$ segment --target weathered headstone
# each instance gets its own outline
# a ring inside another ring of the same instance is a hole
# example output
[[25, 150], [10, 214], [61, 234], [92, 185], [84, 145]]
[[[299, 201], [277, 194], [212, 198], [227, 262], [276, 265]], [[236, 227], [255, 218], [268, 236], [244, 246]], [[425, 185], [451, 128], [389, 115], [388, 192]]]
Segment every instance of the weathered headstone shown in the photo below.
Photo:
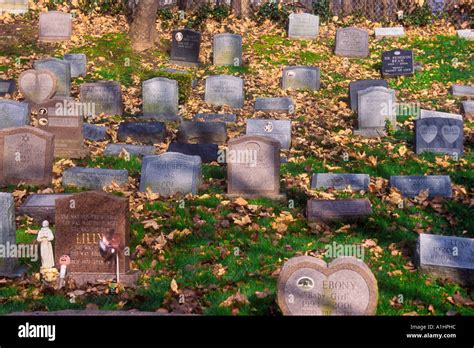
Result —
[[130, 155], [143, 156], [150, 155], [154, 155], [156, 151], [154, 146], [148, 145], [143, 145], [121, 144], [108, 144], [105, 149], [104, 154], [106, 156], [118, 156], [125, 151]]
[[19, 89], [22, 94], [28, 102], [35, 104], [40, 104], [45, 102], [52, 98], [56, 93], [58, 81], [56, 75], [47, 70], [38, 71], [36, 70], [27, 70], [20, 74], [18, 81]]
[[68, 61], [70, 63], [71, 67], [71, 77], [75, 78], [76, 77], [82, 76], [86, 76], [87, 72], [87, 58], [85, 54], [74, 54], [70, 53], [68, 54], [64, 54], [64, 60]]
[[474, 86], [454, 85], [453, 85], [451, 89], [452, 93], [454, 96], [463, 97], [474, 98]]
[[315, 316], [344, 315], [375, 315], [378, 301], [378, 289], [377, 280], [367, 265], [359, 259], [352, 257], [340, 257], [328, 264], [320, 259], [308, 256], [300, 256], [289, 259], [284, 265], [279, 276], [277, 297], [279, 306], [284, 315], [311, 315]]
[[474, 248], [474, 239], [461, 237], [424, 234], [420, 234], [418, 239], [416, 255], [415, 257], [417, 265], [422, 272], [431, 274], [437, 277], [451, 280], [465, 286], [470, 287], [474, 285], [474, 260], [473, 256]]
[[126, 142], [128, 138], [136, 142], [147, 144], [155, 144], [163, 142], [166, 134], [166, 128], [164, 123], [160, 122], [125, 122], [120, 124], [118, 131], [118, 140], [122, 142]]
[[349, 86], [349, 90], [350, 106], [353, 111], [358, 111], [358, 92], [366, 89], [370, 87], [383, 87], [388, 88], [388, 82], [385, 80], [359, 80], [350, 82]]
[[[70, 257], [71, 262], [67, 269], [67, 276], [79, 286], [88, 283], [95, 284], [100, 280], [115, 279], [118, 268], [121, 283], [128, 286], [133, 286], [138, 278], [138, 273], [130, 271], [129, 258], [129, 225], [128, 220], [129, 208], [128, 199], [101, 192], [83, 192], [64, 198], [57, 199], [55, 207], [55, 220], [56, 224], [55, 243], [55, 257], [58, 264], [61, 256], [66, 255]], [[113, 244], [118, 244], [118, 266], [117, 257], [113, 256], [109, 260], [104, 260], [99, 251], [99, 241], [105, 239]]]
[[11, 193], [0, 192], [0, 245], [3, 251], [2, 255], [0, 257], [0, 277], [14, 278], [21, 277], [26, 271], [25, 267], [18, 264], [18, 259], [13, 257], [5, 257], [7, 256], [5, 251], [16, 247], [17, 244], [16, 239], [15, 206], [14, 198]]
[[320, 86], [320, 67], [302, 66], [288, 66], [283, 69], [282, 84], [282, 89], [305, 90], [319, 90]]
[[0, 99], [0, 129], [18, 127], [22, 126], [29, 125], [30, 119], [30, 108], [28, 104], [16, 101], [4, 99]]
[[101, 81], [93, 83], [80, 84], [80, 100], [84, 103], [92, 103], [95, 107], [95, 111], [97, 115], [103, 113], [107, 115], [115, 115], [122, 116], [123, 112], [123, 105], [121, 87], [119, 83], [115, 81]]
[[465, 118], [472, 120], [474, 119], [474, 101], [463, 101], [462, 104], [461, 112], [464, 114]]
[[219, 66], [231, 65], [234, 66], [242, 66], [242, 35], [223, 33], [214, 35], [213, 40], [213, 64]]
[[368, 44], [369, 36], [368, 32], [364, 29], [354, 28], [338, 28], [336, 35], [336, 41], [335, 54], [339, 56], [348, 57], [358, 57], [365, 58], [369, 55], [369, 51]]
[[46, 220], [50, 222], [50, 223], [54, 223], [55, 219], [55, 203], [56, 199], [61, 198], [69, 197], [69, 194], [31, 194], [26, 200], [19, 209], [19, 213], [21, 214], [30, 216], [35, 222], [40, 223]]
[[350, 220], [364, 219], [373, 213], [369, 199], [352, 199], [330, 200], [324, 200], [310, 199], [307, 204], [307, 217], [309, 221], [327, 221]]
[[92, 190], [103, 190], [103, 188], [113, 184], [116, 184], [121, 187], [125, 187], [128, 183], [128, 170], [120, 170], [96, 168], [73, 167], [64, 171], [63, 173], [62, 182], [63, 187], [74, 187]]
[[217, 122], [234, 123], [238, 120], [235, 114], [227, 114], [203, 113], [199, 113], [194, 116], [194, 121], [209, 122]]
[[187, 144], [176, 142], [174, 142], [169, 145], [167, 152], [176, 152], [184, 154], [190, 156], [199, 156], [203, 162], [210, 162], [217, 161], [218, 157], [218, 151], [219, 149], [217, 144]]
[[305, 13], [290, 13], [289, 18], [288, 37], [292, 39], [316, 39], [319, 34], [319, 17], [311, 14]]
[[221, 145], [226, 143], [227, 137], [226, 124], [223, 122], [205, 122], [187, 121], [183, 121], [179, 127], [177, 140], [182, 143], [207, 144], [217, 144]]
[[465, 29], [461, 30], [457, 30], [458, 37], [463, 38], [470, 41], [474, 40], [474, 30], [472, 29]]
[[246, 127], [246, 135], [251, 135], [269, 137], [279, 141], [282, 149], [289, 149], [291, 146], [291, 120], [278, 120], [256, 119], [248, 119]]
[[3, 12], [14, 14], [22, 14], [27, 13], [29, 9], [28, 0], [0, 0], [0, 13], [5, 13]]
[[275, 97], [269, 98], [257, 97], [255, 103], [255, 110], [258, 111], [273, 112], [277, 112], [294, 113], [295, 107], [292, 97]]
[[30, 185], [50, 185], [52, 180], [52, 174], [54, 147], [54, 135], [33, 127], [27, 126], [10, 128], [0, 130], [0, 186], [4, 185], [24, 183]]
[[83, 134], [85, 139], [91, 141], [102, 141], [106, 140], [107, 136], [107, 127], [105, 126], [101, 126], [87, 123], [83, 123]]
[[172, 31], [171, 58], [171, 63], [179, 65], [191, 66], [199, 64], [199, 59], [201, 39], [201, 35], [199, 32], [189, 29], [183, 29], [181, 30], [176, 30]]
[[226, 105], [236, 108], [242, 108], [244, 103], [244, 91], [243, 80], [238, 77], [226, 75], [215, 75], [207, 77], [205, 87], [205, 99], [206, 103], [217, 106]]
[[452, 186], [450, 177], [442, 175], [431, 175], [429, 176], [390, 176], [390, 186], [395, 188], [400, 191], [403, 196], [411, 198], [418, 196], [423, 191], [428, 190], [428, 197], [431, 198], [437, 197], [452, 198]]
[[39, 71], [45, 70], [49, 71], [55, 75], [57, 79], [57, 83], [55, 97], [67, 97], [70, 95], [71, 85], [71, 64], [68, 62], [60, 59], [54, 58], [45, 58], [47, 59], [38, 60], [34, 62], [34, 68]]
[[375, 37], [378, 39], [389, 37], [393, 38], [394, 37], [398, 38], [399, 37], [404, 37], [405, 35], [404, 27], [382, 27], [378, 28], [375, 28]]
[[463, 119], [462, 115], [458, 114], [448, 113], [430, 110], [422, 109], [420, 109], [419, 118], [419, 119], [432, 118], [445, 118], [463, 120]]
[[12, 96], [15, 94], [16, 90], [16, 85], [15, 80], [0, 80], [0, 97], [5, 97], [8, 93], [8, 95]]
[[259, 136], [242, 136], [242, 137], [230, 140], [228, 143], [228, 150], [226, 155], [228, 194], [229, 196], [256, 197], [264, 197], [282, 199], [280, 192], [280, 141], [271, 138]]
[[70, 40], [72, 33], [72, 18], [71, 14], [57, 11], [50, 11], [48, 12], [41, 12], [39, 16], [39, 40], [42, 41], [50, 42]]
[[178, 104], [179, 95], [178, 88], [178, 83], [177, 81], [165, 78], [158, 77], [142, 82], [143, 108], [143, 116], [149, 118], [154, 118], [163, 121], [177, 121], [179, 111]]
[[317, 173], [313, 175], [311, 182], [311, 189], [325, 189], [329, 188], [338, 189], [345, 189], [349, 187], [356, 191], [360, 190], [367, 191], [370, 182], [370, 178], [368, 174], [351, 174], [329, 173]]
[[190, 156], [174, 152], [167, 152], [162, 154], [153, 156], [145, 156], [142, 163], [140, 186], [140, 191], [144, 192], [148, 188], [152, 191], [166, 197], [179, 193], [186, 194], [191, 193], [196, 195], [202, 180], [201, 158], [197, 156]]
[[463, 143], [464, 139], [463, 130], [463, 120], [458, 118], [438, 117], [428, 117], [415, 120], [416, 142], [416, 153], [420, 154], [424, 152], [429, 152], [449, 154], [456, 156], [463, 156]]
[[385, 76], [408, 76], [414, 74], [414, 59], [412, 50], [395, 49], [390, 51], [386, 51], [382, 53], [382, 74], [385, 78]]

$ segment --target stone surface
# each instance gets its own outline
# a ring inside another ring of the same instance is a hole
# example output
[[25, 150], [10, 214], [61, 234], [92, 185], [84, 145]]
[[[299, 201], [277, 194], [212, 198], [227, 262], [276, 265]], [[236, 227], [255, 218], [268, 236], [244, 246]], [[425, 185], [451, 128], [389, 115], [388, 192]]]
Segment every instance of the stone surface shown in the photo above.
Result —
[[217, 106], [226, 105], [236, 108], [243, 108], [244, 100], [243, 80], [238, 77], [227, 75], [215, 75], [207, 77], [205, 87], [205, 99], [206, 103]]
[[456, 118], [438, 117], [429, 117], [415, 120], [416, 148], [416, 153], [420, 154], [424, 152], [429, 152], [449, 154], [459, 156], [463, 156], [463, 143], [464, 139], [463, 130], [463, 121]]
[[467, 120], [468, 119], [473, 120], [474, 118], [474, 101], [463, 101], [461, 110]]
[[0, 99], [0, 129], [18, 127], [29, 125], [30, 119], [30, 114], [31, 110], [28, 104], [16, 101], [4, 99]]
[[452, 198], [452, 186], [450, 177], [443, 175], [432, 175], [428, 176], [390, 176], [390, 186], [399, 190], [403, 196], [411, 198], [418, 196], [423, 191], [428, 190], [428, 197], [431, 198], [437, 197]]
[[372, 214], [372, 210], [370, 201], [366, 199], [352, 199], [330, 200], [324, 200], [310, 199], [307, 204], [307, 218], [311, 221], [327, 221], [350, 220], [364, 219]]
[[103, 188], [113, 184], [114, 183], [121, 187], [128, 185], [128, 170], [120, 170], [96, 168], [73, 167], [64, 171], [63, 173], [62, 182], [63, 187], [74, 187], [92, 190], [103, 190]]
[[69, 197], [69, 194], [33, 194], [28, 196], [26, 200], [19, 209], [19, 213], [21, 214], [30, 216], [35, 221], [38, 223], [42, 223], [45, 219], [51, 223], [55, 223], [55, 203], [56, 199], [61, 198]]
[[22, 14], [27, 13], [29, 9], [28, 0], [0, 0], [0, 13], [5, 13], [3, 12], [14, 14]]
[[258, 111], [273, 112], [277, 112], [294, 113], [295, 107], [292, 97], [270, 97], [272, 98], [257, 97], [255, 103], [255, 110]]
[[327, 264], [323, 260], [308, 256], [300, 256], [289, 259], [283, 266], [279, 276], [278, 283], [277, 302], [284, 315], [312, 315], [316, 316], [341, 315], [375, 315], [378, 301], [378, 289], [377, 280], [367, 265], [354, 257], [340, 257]]
[[282, 84], [282, 89], [305, 90], [319, 90], [320, 86], [320, 68], [316, 67], [306, 66], [288, 66], [283, 69]]
[[349, 87], [349, 92], [350, 106], [353, 111], [358, 111], [358, 92], [366, 89], [370, 87], [383, 87], [388, 88], [388, 82], [385, 80], [359, 80], [350, 82]]
[[188, 194], [188, 193], [197, 194], [200, 185], [202, 181], [201, 158], [197, 156], [190, 156], [174, 152], [169, 152], [154, 156], [145, 156], [142, 163], [140, 186], [140, 191], [144, 192], [149, 188], [153, 192], [160, 194], [161, 196], [168, 197], [177, 193]]
[[164, 123], [160, 122], [125, 122], [120, 124], [118, 132], [118, 140], [122, 142], [126, 142], [128, 137], [133, 141], [145, 144], [155, 144], [163, 142], [166, 134], [166, 128]]
[[184, 66], [193, 65], [199, 65], [199, 59], [201, 39], [201, 35], [199, 32], [189, 29], [183, 29], [181, 30], [173, 30], [172, 33], [171, 56], [171, 63]]
[[27, 70], [20, 74], [18, 79], [19, 89], [21, 93], [25, 98], [28, 101], [35, 104], [40, 104], [48, 100], [53, 97], [56, 93], [58, 80], [54, 74], [47, 70], [38, 71], [36, 70]]
[[57, 83], [55, 97], [66, 97], [70, 96], [71, 84], [71, 64], [68, 62], [60, 59], [54, 58], [45, 58], [47, 59], [38, 60], [34, 62], [34, 68], [39, 71], [45, 70], [49, 71], [57, 77]]
[[329, 188], [340, 189], [345, 189], [350, 186], [354, 191], [360, 191], [358, 190], [368, 191], [368, 187], [370, 183], [370, 178], [368, 174], [351, 174], [329, 173], [317, 173], [312, 176], [311, 185], [311, 189], [325, 189]]
[[227, 137], [226, 124], [223, 122], [205, 122], [187, 121], [183, 121], [179, 127], [178, 132], [177, 138], [178, 142], [190, 144], [217, 144], [221, 145], [226, 143]]
[[0, 186], [4, 185], [24, 183], [28, 185], [50, 185], [52, 181], [52, 174], [54, 146], [54, 135], [33, 127], [27, 126], [10, 128], [0, 130]]
[[107, 115], [115, 115], [122, 116], [123, 112], [123, 107], [121, 87], [119, 83], [115, 81], [100, 81], [93, 83], [85, 83], [80, 85], [80, 100], [84, 103], [92, 103], [94, 106], [96, 115], [103, 113]]
[[187, 144], [176, 142], [169, 144], [167, 152], [176, 152], [191, 156], [199, 156], [202, 162], [210, 162], [217, 161], [218, 157], [218, 151], [219, 149], [217, 144]]
[[68, 54], [64, 54], [63, 59], [64, 57], [64, 60], [69, 62], [71, 66], [71, 77], [75, 78], [76, 77], [82, 76], [86, 76], [87, 72], [87, 58], [85, 54], [74, 54], [70, 53]]
[[289, 149], [291, 146], [291, 120], [279, 120], [257, 119], [248, 119], [246, 129], [246, 135], [250, 135], [261, 136], [272, 138], [279, 141], [282, 149]]
[[242, 66], [242, 36], [237, 34], [221, 33], [223, 34], [215, 34], [213, 38], [213, 64], [219, 66], [231, 65], [234, 66]]
[[370, 87], [358, 92], [358, 130], [369, 129], [384, 130], [386, 127], [386, 122], [389, 121], [395, 129], [397, 126], [395, 109], [396, 99], [394, 90], [383, 87]]
[[461, 97], [465, 97], [474, 98], [474, 86], [454, 85], [451, 88], [452, 94], [455, 96]]
[[474, 248], [474, 239], [461, 237], [424, 234], [420, 234], [418, 239], [417, 248], [415, 259], [417, 265], [422, 272], [428, 273], [437, 277], [447, 279], [468, 287], [474, 286], [474, 260], [473, 256]]
[[142, 84], [143, 108], [143, 116], [157, 119], [161, 121], [177, 121], [179, 111], [178, 104], [179, 95], [178, 88], [178, 82], [167, 78], [156, 77], [145, 81]]
[[398, 76], [408, 76], [414, 74], [414, 62], [413, 51], [409, 50], [395, 49], [390, 51], [386, 51], [382, 53], [382, 75], [391, 77]]
[[335, 54], [339, 56], [350, 57], [358, 57], [365, 58], [369, 55], [369, 51], [368, 44], [369, 36], [368, 32], [364, 29], [354, 28], [338, 28], [336, 35], [336, 41]]
[[464, 29], [462, 30], [457, 30], [457, 33], [460, 38], [463, 38], [470, 41], [474, 40], [474, 30], [472, 29]]
[[226, 114], [204, 113], [199, 113], [194, 116], [194, 121], [209, 122], [217, 122], [234, 123], [238, 120], [235, 114]]
[[101, 126], [87, 123], [83, 123], [83, 134], [85, 139], [91, 141], [103, 141], [107, 139], [107, 127], [105, 126]]
[[319, 17], [311, 14], [305, 13], [290, 13], [289, 18], [288, 37], [291, 39], [316, 39], [319, 34]]
[[7, 95], [13, 96], [16, 92], [16, 84], [15, 80], [1, 80], [0, 78], [0, 97], [3, 97]]
[[70, 40], [72, 33], [72, 19], [71, 14], [57, 11], [51, 11], [47, 12], [41, 12], [39, 16], [39, 40], [48, 42], [51, 41], [59, 41]]
[[271, 138], [259, 136], [242, 136], [242, 137], [230, 140], [228, 143], [227, 160], [227, 180], [228, 194], [245, 197], [259, 197], [278, 198], [280, 194], [280, 141]]
[[442, 112], [430, 110], [422, 109], [420, 109], [419, 119], [432, 118], [445, 118], [463, 120], [463, 119], [462, 115]]
[[108, 144], [105, 149], [104, 154], [106, 156], [119, 156], [122, 152], [124, 150], [131, 155], [141, 156], [150, 155], [154, 155], [156, 151], [154, 146], [148, 145], [143, 145], [121, 144]]
[[128, 220], [129, 208], [128, 199], [101, 192], [84, 192], [56, 200], [55, 211], [56, 230], [55, 237], [55, 257], [58, 264], [61, 255], [69, 255], [71, 260], [67, 270], [67, 277], [74, 279], [77, 285], [88, 282], [93, 283], [100, 279], [116, 278], [117, 261], [115, 257], [105, 262], [99, 251], [99, 241], [104, 237], [119, 244], [118, 263], [121, 281], [129, 282], [132, 277], [130, 269], [128, 253], [124, 252], [129, 242], [129, 225]]
[[375, 36], [378, 40], [379, 39], [387, 37], [404, 37], [405, 35], [404, 27], [381, 27], [379, 28], [375, 28]]

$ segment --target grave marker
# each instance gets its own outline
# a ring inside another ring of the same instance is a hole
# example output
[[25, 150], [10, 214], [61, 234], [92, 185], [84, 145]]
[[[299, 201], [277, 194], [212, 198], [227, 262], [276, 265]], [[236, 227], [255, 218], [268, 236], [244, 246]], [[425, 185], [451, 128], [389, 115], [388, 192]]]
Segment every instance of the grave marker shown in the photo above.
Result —
[[178, 135], [177, 138], [178, 142], [190, 144], [217, 144], [221, 145], [226, 143], [227, 137], [226, 124], [223, 122], [203, 122], [189, 121], [185, 121], [180, 124], [178, 131]]
[[104, 153], [105, 156], [118, 156], [125, 150], [128, 154], [137, 156], [154, 155], [155, 153], [155, 146], [124, 144], [107, 144]]
[[121, 187], [125, 187], [128, 183], [128, 170], [119, 170], [95, 168], [74, 167], [63, 171], [62, 183], [63, 187], [74, 187], [92, 190], [102, 190], [106, 187], [115, 183], [116, 184]]
[[288, 66], [283, 69], [282, 85], [282, 89], [287, 90], [287, 89], [300, 90], [319, 90], [320, 86], [320, 67], [300, 66]]
[[381, 27], [379, 28], [375, 28], [375, 35], [376, 39], [381, 39], [387, 37], [391, 38], [395, 38], [404, 37], [405, 35], [404, 27]]
[[350, 28], [341, 28], [337, 29], [336, 37], [336, 41], [335, 54], [339, 56], [348, 57], [356, 57], [365, 58], [369, 55], [369, 51], [368, 44], [369, 36], [368, 32], [364, 29], [354, 28], [348, 27]]
[[277, 112], [294, 113], [295, 107], [292, 97], [277, 97], [269, 98], [257, 97], [255, 103], [255, 111], [273, 112]]
[[364, 191], [368, 191], [368, 187], [370, 182], [370, 178], [368, 174], [351, 174], [329, 173], [317, 173], [313, 175], [311, 182], [311, 189], [324, 189], [331, 188], [339, 190], [348, 188], [349, 186], [355, 191], [363, 190]]
[[87, 72], [87, 58], [85, 54], [74, 54], [70, 53], [68, 54], [64, 54], [64, 60], [70, 63], [71, 67], [71, 77], [75, 78], [76, 77], [82, 76], [86, 76]]
[[0, 0], [0, 13], [9, 13], [17, 15], [27, 13], [29, 9], [29, 7], [28, 0]]
[[210, 162], [217, 161], [218, 157], [218, 151], [219, 149], [217, 144], [187, 144], [176, 142], [174, 142], [169, 145], [167, 152], [176, 152], [184, 154], [190, 156], [199, 156], [202, 162]]
[[142, 83], [143, 107], [143, 117], [159, 119], [161, 121], [177, 121], [179, 112], [178, 103], [179, 96], [178, 87], [178, 82], [167, 78], [156, 77], [152, 79], [147, 80]]
[[199, 113], [194, 116], [194, 121], [209, 122], [217, 122], [234, 123], [238, 120], [235, 114], [227, 114], [203, 113]]
[[455, 96], [459, 97], [463, 97], [474, 98], [474, 86], [473, 86], [453, 85], [451, 88], [452, 94]]
[[20, 91], [27, 101], [33, 104], [41, 104], [51, 99], [56, 93], [58, 81], [56, 75], [47, 70], [40, 71], [31, 69], [20, 74], [18, 81]]
[[291, 146], [291, 120], [278, 120], [256, 119], [248, 119], [246, 129], [246, 135], [252, 135], [268, 137], [272, 138], [279, 141], [282, 149], [289, 149]]
[[388, 82], [385, 80], [359, 80], [350, 82], [349, 86], [349, 90], [350, 106], [353, 111], [358, 111], [358, 92], [366, 89], [370, 87], [383, 87], [388, 88]]
[[18, 127], [29, 125], [30, 119], [30, 115], [31, 111], [28, 104], [12, 100], [0, 99], [0, 129]]
[[291, 13], [289, 16], [289, 20], [288, 37], [291, 39], [316, 39], [319, 34], [319, 17], [311, 14], [305, 13]]
[[115, 81], [100, 81], [98, 82], [80, 84], [80, 99], [82, 103], [90, 103], [94, 105], [96, 114], [98, 115], [102, 113], [109, 115], [115, 115], [122, 116], [123, 112], [123, 107], [121, 87], [119, 83]]
[[51, 223], [54, 223], [55, 219], [55, 203], [56, 199], [61, 198], [70, 197], [70, 194], [31, 194], [21, 206], [19, 209], [20, 214], [27, 215], [31, 217], [31, 218], [38, 223], [42, 223], [45, 219]]
[[450, 177], [442, 175], [432, 175], [428, 176], [390, 176], [390, 186], [399, 190], [403, 196], [413, 198], [419, 195], [423, 191], [428, 190], [428, 197], [431, 198], [437, 197], [450, 198], [452, 197], [452, 186]]
[[72, 19], [71, 14], [58, 11], [51, 11], [47, 12], [41, 12], [39, 16], [39, 41], [52, 42], [70, 40], [72, 33]]
[[118, 132], [118, 140], [122, 142], [126, 142], [128, 137], [133, 141], [145, 144], [155, 144], [163, 142], [166, 134], [166, 127], [164, 123], [160, 122], [125, 122], [120, 124]]
[[213, 42], [213, 64], [219, 66], [224, 66], [228, 65], [237, 66], [242, 66], [242, 35], [223, 33], [214, 35]]
[[442, 153], [457, 156], [463, 156], [463, 143], [464, 139], [463, 130], [463, 119], [444, 117], [428, 117], [415, 120], [416, 144], [416, 153], [419, 154], [426, 152]]
[[382, 74], [384, 77], [405, 76], [414, 75], [414, 62], [413, 51], [400, 49], [396, 49], [389, 51], [383, 52], [382, 57]]
[[56, 76], [57, 80], [56, 90], [55, 97], [69, 97], [71, 88], [71, 63], [55, 58], [45, 58], [47, 59], [38, 60], [34, 62], [34, 68], [39, 71], [45, 70], [49, 71]]
[[15, 95], [16, 91], [16, 85], [15, 80], [0, 80], [0, 97], [5, 97], [7, 94], [11, 96], [12, 97]]
[[205, 85], [205, 99], [206, 103], [217, 106], [227, 105], [233, 108], [242, 108], [244, 104], [244, 99], [243, 80], [238, 77], [226, 75], [215, 75], [207, 77]]
[[171, 58], [170, 63], [179, 65], [190, 66], [194, 66], [199, 65], [199, 59], [201, 39], [201, 35], [199, 32], [189, 29], [184, 29], [180, 30], [176, 30], [172, 31]]
[[309, 221], [328, 221], [351, 220], [365, 219], [372, 214], [372, 208], [369, 200], [365, 199], [352, 199], [330, 200], [324, 200], [310, 199], [307, 204], [307, 217]]

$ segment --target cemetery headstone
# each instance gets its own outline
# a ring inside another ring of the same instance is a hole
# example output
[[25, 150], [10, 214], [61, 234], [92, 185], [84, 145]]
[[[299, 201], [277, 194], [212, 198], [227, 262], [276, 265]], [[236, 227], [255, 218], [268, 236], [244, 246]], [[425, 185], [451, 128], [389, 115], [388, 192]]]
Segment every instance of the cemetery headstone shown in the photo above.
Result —
[[98, 115], [102, 113], [109, 115], [115, 115], [122, 116], [123, 112], [123, 105], [121, 87], [119, 83], [115, 81], [101, 81], [93, 83], [85, 83], [80, 85], [80, 101], [83, 103], [90, 103], [94, 105], [95, 113]]
[[30, 119], [30, 108], [28, 104], [12, 100], [0, 99], [0, 129], [7, 128], [19, 127], [29, 125]]
[[373, 213], [372, 212], [370, 201], [366, 199], [352, 199], [330, 200], [324, 200], [310, 199], [307, 204], [307, 217], [309, 221], [327, 221], [350, 220], [357, 220], [366, 218]]
[[413, 51], [409, 50], [397, 49], [393, 49], [395, 50], [387, 51], [382, 53], [382, 76], [408, 76], [414, 74], [414, 62]]
[[416, 153], [420, 154], [424, 152], [429, 152], [449, 154], [456, 156], [463, 156], [463, 143], [464, 139], [463, 130], [463, 120], [458, 118], [438, 117], [428, 117], [415, 120], [416, 142]]
[[190, 156], [174, 152], [168, 152], [158, 155], [143, 157], [140, 184], [140, 191], [144, 192], [148, 189], [165, 197], [171, 196], [177, 193], [188, 194], [188, 193], [197, 194], [202, 180], [201, 158], [197, 156]]
[[23, 14], [28, 12], [29, 8], [28, 0], [0, 0], [0, 13], [9, 13], [18, 15], [19, 14]]
[[206, 163], [210, 162], [217, 161], [218, 157], [218, 151], [219, 149], [217, 144], [187, 144], [176, 142], [174, 142], [169, 145], [167, 152], [176, 152], [184, 154], [190, 156], [199, 156], [202, 162], [206, 162]]
[[155, 155], [155, 147], [150, 145], [143, 145], [121, 144], [108, 144], [105, 149], [104, 154], [106, 156], [119, 156], [124, 150], [130, 155], [142, 156], [151, 155]]
[[311, 14], [305, 13], [290, 13], [289, 18], [288, 37], [292, 39], [316, 39], [319, 34], [319, 17]]
[[258, 136], [269, 137], [279, 141], [282, 149], [289, 149], [291, 146], [291, 120], [278, 120], [256, 119], [248, 119], [246, 129], [246, 135], [253, 135]]
[[350, 186], [353, 190], [358, 191], [360, 190], [367, 191], [370, 183], [370, 178], [368, 174], [351, 174], [329, 173], [317, 173], [313, 175], [311, 182], [311, 189], [325, 189], [329, 188], [338, 189], [345, 189]]
[[428, 197], [431, 198], [437, 197], [452, 198], [452, 186], [450, 177], [442, 175], [431, 175], [429, 176], [390, 176], [390, 186], [395, 188], [400, 191], [403, 196], [411, 198], [418, 196], [423, 191], [428, 191]]
[[474, 118], [474, 101], [463, 101], [461, 110], [466, 118], [469, 119], [473, 120]]
[[381, 27], [379, 28], [375, 28], [375, 36], [378, 40], [379, 39], [387, 37], [393, 38], [404, 37], [405, 35], [404, 27]]
[[71, 63], [55, 58], [48, 58], [46, 59], [38, 60], [34, 62], [34, 68], [40, 71], [45, 70], [49, 71], [55, 75], [57, 79], [57, 81], [55, 97], [67, 97], [70, 95], [71, 85]]
[[419, 119], [432, 118], [445, 118], [463, 120], [463, 119], [462, 115], [442, 112], [430, 110], [422, 109], [420, 109], [419, 118]]
[[102, 141], [106, 140], [107, 136], [107, 127], [105, 126], [101, 126], [87, 123], [83, 123], [83, 134], [85, 139], [91, 141]]
[[244, 103], [244, 91], [243, 80], [238, 77], [227, 75], [214, 75], [207, 77], [205, 85], [205, 101], [209, 104], [218, 106], [227, 105], [233, 108], [242, 108]]
[[203, 113], [199, 113], [194, 116], [194, 121], [209, 122], [217, 122], [234, 123], [238, 120], [235, 114], [227, 114]]
[[366, 89], [370, 87], [383, 87], [388, 88], [388, 82], [385, 80], [359, 80], [350, 82], [349, 87], [349, 92], [350, 106], [353, 111], [358, 111], [358, 92]]
[[335, 54], [339, 56], [348, 57], [355, 57], [366, 58], [369, 54], [369, 50], [368, 46], [369, 36], [368, 32], [364, 29], [354, 28], [338, 28], [336, 35], [336, 41]]
[[76, 77], [82, 76], [86, 76], [87, 72], [87, 58], [85, 54], [74, 54], [70, 53], [68, 54], [64, 54], [64, 60], [68, 61], [70, 63], [71, 67], [71, 77], [75, 78]]
[[339, 257], [328, 264], [323, 260], [308, 256], [300, 256], [289, 259], [281, 269], [278, 281], [277, 302], [284, 315], [311, 315], [315, 316], [344, 315], [375, 315], [378, 301], [378, 287], [376, 278], [365, 263], [354, 257]]
[[237, 66], [242, 66], [242, 35], [223, 33], [214, 35], [213, 40], [213, 64], [219, 66], [224, 66], [228, 65]]
[[282, 89], [287, 90], [287, 89], [300, 90], [319, 90], [320, 86], [320, 67], [302, 66], [288, 66], [283, 69], [282, 84]]
[[174, 64], [188, 66], [194, 66], [199, 64], [199, 59], [201, 39], [201, 35], [199, 32], [189, 29], [184, 29], [180, 30], [176, 30], [172, 31], [171, 58], [171, 63]]
[[166, 134], [166, 128], [164, 123], [160, 122], [125, 122], [120, 124], [118, 131], [118, 140], [122, 142], [126, 142], [128, 137], [133, 141], [145, 144], [155, 144], [163, 142]]
[[167, 78], [156, 77], [152, 79], [144, 81], [142, 84], [143, 106], [143, 116], [158, 119], [161, 121], [177, 121], [179, 111], [178, 104], [179, 95], [178, 88], [178, 82]]
[[473, 86], [453, 85], [451, 89], [453, 95], [459, 97], [463, 97], [474, 98], [474, 86]]
[[71, 14], [57, 11], [50, 11], [48, 12], [41, 12], [39, 16], [39, 40], [49, 42], [61, 41], [70, 40], [72, 33], [72, 18]]
[[292, 97], [275, 97], [269, 98], [257, 97], [255, 104], [255, 110], [258, 111], [273, 112], [277, 112], [294, 113], [295, 107]]
[[463, 38], [470, 41], [474, 40], [474, 30], [472, 29], [465, 29], [461, 30], [457, 30], [458, 37]]
[[54, 153], [54, 135], [39, 129], [29, 126], [10, 128], [0, 130], [0, 186], [11, 184], [16, 185], [20, 183], [24, 183], [28, 185], [50, 185], [52, 181], [52, 173]]
[[55, 223], [55, 203], [56, 199], [61, 198], [72, 196], [68, 194], [31, 194], [26, 200], [19, 209], [19, 213], [31, 217], [35, 222], [40, 223], [46, 220], [51, 223]]
[[56, 93], [58, 80], [56, 75], [47, 70], [38, 71], [36, 70], [27, 70], [20, 74], [18, 81], [20, 91], [27, 101], [36, 104], [41, 104], [52, 98]]
[[5, 97], [7, 94], [13, 97], [16, 91], [16, 85], [15, 80], [0, 80], [0, 97]]
[[177, 136], [178, 142], [192, 144], [225, 144], [227, 140], [227, 136], [226, 125], [224, 122], [205, 122], [187, 121], [183, 121], [179, 127]]
[[122, 170], [108, 169], [94, 168], [74, 167], [63, 171], [62, 183], [63, 187], [74, 187], [92, 190], [103, 190], [103, 188], [113, 184], [116, 184], [121, 187], [125, 187], [128, 183], [128, 170]]

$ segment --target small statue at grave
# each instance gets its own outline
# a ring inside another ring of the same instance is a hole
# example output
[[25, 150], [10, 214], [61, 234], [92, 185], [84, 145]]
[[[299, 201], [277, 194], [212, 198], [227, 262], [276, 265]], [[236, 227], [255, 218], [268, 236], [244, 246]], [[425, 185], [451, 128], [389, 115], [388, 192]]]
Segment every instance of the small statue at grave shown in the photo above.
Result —
[[42, 224], [42, 227], [37, 236], [37, 242], [40, 243], [41, 264], [41, 268], [49, 269], [54, 267], [54, 257], [52, 245], [51, 241], [55, 239], [52, 231], [49, 227], [49, 222], [45, 220]]

